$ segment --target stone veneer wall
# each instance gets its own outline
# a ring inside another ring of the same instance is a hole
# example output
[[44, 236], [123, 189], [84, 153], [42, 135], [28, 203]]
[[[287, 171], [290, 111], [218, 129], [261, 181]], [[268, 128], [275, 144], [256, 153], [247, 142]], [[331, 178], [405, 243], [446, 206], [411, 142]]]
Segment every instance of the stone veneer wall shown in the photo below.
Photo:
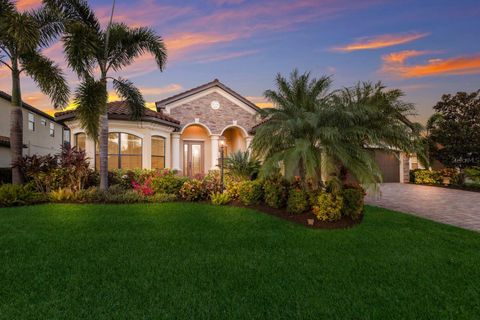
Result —
[[[237, 125], [242, 127], [248, 131], [257, 123], [255, 114], [251, 114], [239, 106], [217, 93], [214, 92], [207, 95], [181, 105], [177, 106], [170, 111], [170, 115], [174, 118], [180, 121], [182, 126], [195, 122], [195, 118], [199, 118], [199, 123], [206, 125], [210, 130], [212, 134], [220, 134], [225, 127], [233, 125], [235, 120]], [[210, 103], [215, 100], [220, 102], [220, 108], [216, 110], [212, 109]]]

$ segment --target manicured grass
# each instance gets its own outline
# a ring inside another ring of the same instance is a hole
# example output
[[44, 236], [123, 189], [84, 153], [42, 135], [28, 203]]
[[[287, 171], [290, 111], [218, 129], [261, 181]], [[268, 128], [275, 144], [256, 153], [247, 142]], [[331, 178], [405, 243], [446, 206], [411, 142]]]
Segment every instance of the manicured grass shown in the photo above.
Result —
[[252, 210], [199, 204], [172, 203], [156, 205], [54, 205], [0, 209], [0, 319], [41, 319], [72, 318], [95, 319], [146, 319], [171, 318], [265, 319], [319, 318], [356, 319], [477, 319], [480, 314], [480, 234], [373, 207], [368, 207], [364, 223], [350, 230], [312, 230]]

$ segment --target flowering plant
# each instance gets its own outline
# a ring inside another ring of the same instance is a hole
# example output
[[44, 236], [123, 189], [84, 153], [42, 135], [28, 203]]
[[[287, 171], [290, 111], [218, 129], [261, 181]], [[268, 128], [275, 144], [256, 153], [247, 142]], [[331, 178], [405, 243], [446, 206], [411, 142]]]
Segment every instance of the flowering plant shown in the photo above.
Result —
[[135, 191], [145, 196], [152, 196], [154, 193], [154, 191], [151, 185], [151, 178], [147, 178], [143, 183], [140, 183], [134, 180], [132, 180], [132, 186]]

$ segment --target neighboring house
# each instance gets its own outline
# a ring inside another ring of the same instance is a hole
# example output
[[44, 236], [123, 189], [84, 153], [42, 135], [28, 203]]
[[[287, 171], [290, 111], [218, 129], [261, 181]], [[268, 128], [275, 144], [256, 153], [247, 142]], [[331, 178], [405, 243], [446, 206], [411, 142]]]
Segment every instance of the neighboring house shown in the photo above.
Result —
[[[189, 176], [206, 173], [210, 170], [218, 168], [219, 151], [222, 144], [227, 154], [248, 148], [253, 138], [254, 128], [261, 123], [257, 106], [216, 79], [208, 83], [160, 101], [156, 102], [157, 111], [146, 109], [143, 117], [138, 121], [130, 121], [130, 110], [124, 102], [108, 103], [109, 129], [109, 169], [127, 169], [142, 168], [146, 169], [173, 168]], [[85, 150], [91, 160], [91, 165], [98, 168], [98, 149], [94, 141], [87, 136], [75, 116], [75, 110], [56, 113], [56, 119], [70, 128], [72, 145]], [[386, 182], [399, 182], [408, 181], [409, 160], [403, 154], [397, 157], [376, 151], [376, 157], [383, 172]]]
[[[23, 155], [42, 155], [58, 153], [65, 138], [67, 142], [70, 136], [68, 129], [62, 124], [56, 121], [53, 117], [42, 111], [24, 102], [22, 103], [23, 117], [23, 142], [24, 144]], [[0, 168], [4, 168], [11, 167], [10, 136], [11, 97], [10, 95], [0, 90]]]

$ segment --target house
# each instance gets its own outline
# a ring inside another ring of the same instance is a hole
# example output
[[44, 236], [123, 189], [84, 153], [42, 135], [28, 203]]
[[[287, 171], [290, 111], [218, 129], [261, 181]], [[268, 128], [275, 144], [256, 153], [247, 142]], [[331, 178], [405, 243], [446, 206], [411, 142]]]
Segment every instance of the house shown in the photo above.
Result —
[[[123, 102], [113, 102], [108, 104], [109, 129], [109, 142], [108, 159], [109, 169], [128, 169], [141, 168], [148, 169], [171, 168], [178, 170], [185, 175], [192, 176], [204, 174], [213, 169], [218, 169], [219, 150], [222, 145], [226, 154], [247, 149], [252, 141], [254, 133], [253, 128], [261, 122], [257, 106], [216, 79], [213, 81], [157, 102], [155, 110], [145, 109], [143, 117], [137, 121], [131, 120], [129, 107]], [[70, 130], [72, 144], [86, 151], [88, 157], [93, 160], [90, 164], [98, 168], [99, 151], [94, 141], [87, 136], [75, 116], [75, 110], [56, 113], [56, 120], [65, 124]], [[376, 157], [387, 182], [399, 182], [408, 181], [408, 159], [404, 154], [398, 156], [376, 152]]]
[[[23, 155], [42, 155], [58, 153], [64, 141], [68, 142], [70, 135], [67, 127], [56, 121], [52, 116], [24, 102], [22, 103], [23, 119], [23, 142], [24, 144]], [[11, 167], [10, 136], [10, 130], [11, 102], [12, 96], [0, 90], [0, 168], [7, 168]]]

